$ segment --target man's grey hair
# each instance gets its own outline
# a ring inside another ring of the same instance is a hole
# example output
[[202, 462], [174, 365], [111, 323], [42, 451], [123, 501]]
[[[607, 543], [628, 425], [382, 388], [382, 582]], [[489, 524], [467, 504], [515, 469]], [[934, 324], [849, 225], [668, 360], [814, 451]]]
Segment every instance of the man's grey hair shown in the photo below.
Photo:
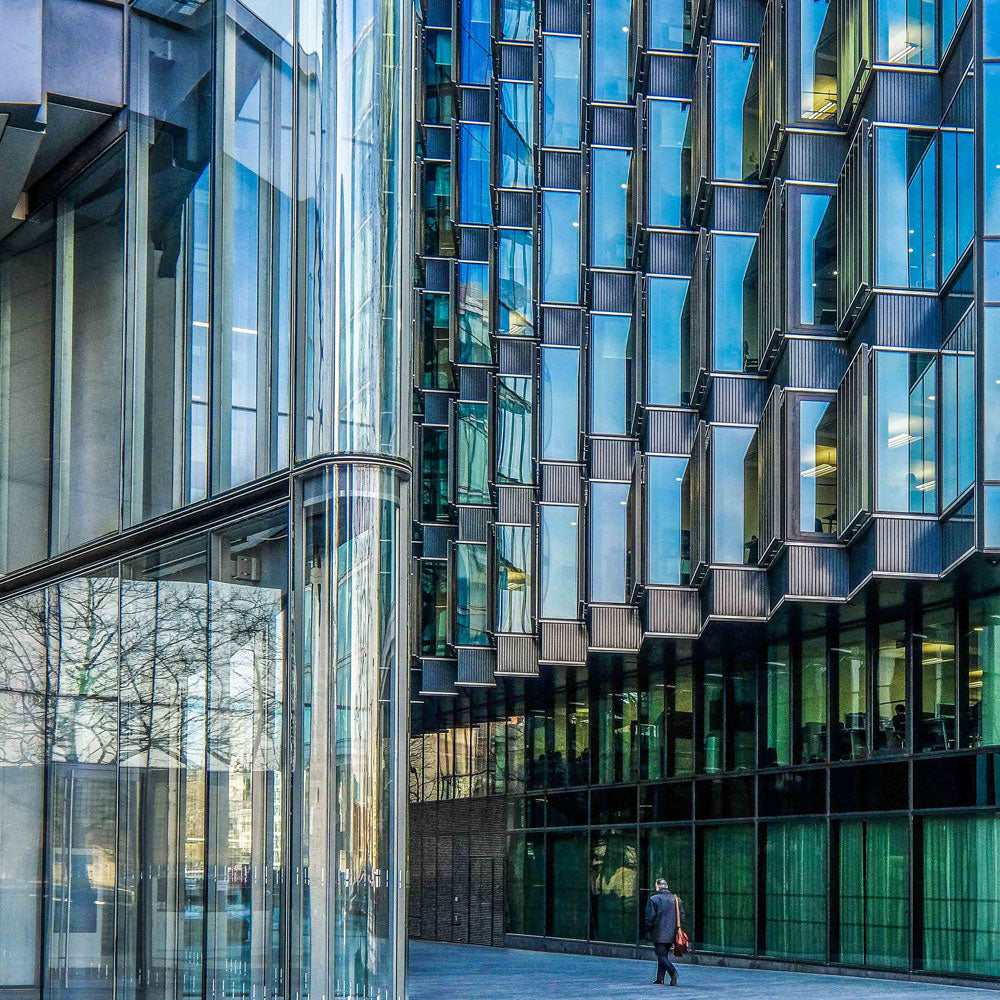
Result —
[[664, 890], [669, 888], [667, 880], [661, 877], [656, 879], [655, 884], [656, 890]]

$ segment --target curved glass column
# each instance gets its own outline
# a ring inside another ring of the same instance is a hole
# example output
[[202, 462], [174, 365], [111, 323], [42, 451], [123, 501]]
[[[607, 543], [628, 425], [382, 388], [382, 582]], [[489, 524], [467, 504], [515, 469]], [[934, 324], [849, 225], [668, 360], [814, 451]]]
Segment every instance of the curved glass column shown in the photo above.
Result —
[[295, 887], [292, 991], [306, 998], [402, 998], [405, 939], [404, 893], [408, 680], [406, 634], [406, 529], [409, 508], [408, 481], [395, 470], [370, 463], [335, 466], [302, 481], [298, 500], [295, 596], [298, 633], [301, 752], [297, 759], [299, 800], [293, 803]]
[[402, 405], [409, 368], [409, 338], [404, 338], [406, 298], [402, 293], [409, 221], [404, 218], [409, 167], [404, 163], [403, 76], [400, 70], [408, 8], [402, 0], [357, 0], [351, 3], [328, 0], [302, 0], [299, 25], [300, 95], [299, 135], [300, 139], [299, 224], [302, 312], [297, 353], [298, 419], [295, 454], [300, 459], [334, 452], [399, 457], [409, 454], [409, 423]]

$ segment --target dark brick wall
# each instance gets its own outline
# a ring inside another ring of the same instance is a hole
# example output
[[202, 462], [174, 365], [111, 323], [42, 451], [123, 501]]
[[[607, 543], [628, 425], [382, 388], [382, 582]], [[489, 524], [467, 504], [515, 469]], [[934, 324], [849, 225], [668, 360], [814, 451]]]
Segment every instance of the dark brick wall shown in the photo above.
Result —
[[409, 933], [412, 938], [482, 945], [504, 946], [504, 865], [506, 846], [506, 819], [504, 798], [490, 797], [439, 802], [410, 804]]

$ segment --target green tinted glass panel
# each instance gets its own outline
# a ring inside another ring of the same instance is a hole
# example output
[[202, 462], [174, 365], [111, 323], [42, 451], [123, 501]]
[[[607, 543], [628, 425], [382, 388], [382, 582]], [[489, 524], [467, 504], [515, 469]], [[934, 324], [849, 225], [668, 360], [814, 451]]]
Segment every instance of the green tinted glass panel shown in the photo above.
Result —
[[704, 830], [702, 837], [702, 865], [703, 877], [701, 907], [704, 947], [713, 951], [728, 953], [751, 953], [754, 949], [754, 877], [755, 841], [753, 825], [734, 825]]
[[488, 459], [489, 455], [487, 404], [481, 403], [459, 402], [456, 408], [457, 461], [456, 502], [460, 504], [488, 504], [490, 500], [488, 479], [489, 469]]
[[826, 826], [813, 822], [769, 825], [766, 830], [765, 851], [765, 952], [770, 956], [780, 958], [823, 960], [826, 954]]

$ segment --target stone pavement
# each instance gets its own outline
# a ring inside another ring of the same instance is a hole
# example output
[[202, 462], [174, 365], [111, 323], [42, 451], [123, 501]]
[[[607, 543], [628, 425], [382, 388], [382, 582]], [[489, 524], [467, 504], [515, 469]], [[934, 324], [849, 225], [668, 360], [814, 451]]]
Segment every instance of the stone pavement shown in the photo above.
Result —
[[666, 1000], [688, 1000], [706, 998], [729, 1000], [838, 1000], [1000, 1000], [1000, 991], [852, 977], [685, 965], [679, 964], [679, 988], [671, 990], [651, 985], [655, 970], [654, 962], [565, 955], [508, 949], [497, 949], [414, 941], [410, 943], [409, 1000], [633, 1000], [662, 997]]

